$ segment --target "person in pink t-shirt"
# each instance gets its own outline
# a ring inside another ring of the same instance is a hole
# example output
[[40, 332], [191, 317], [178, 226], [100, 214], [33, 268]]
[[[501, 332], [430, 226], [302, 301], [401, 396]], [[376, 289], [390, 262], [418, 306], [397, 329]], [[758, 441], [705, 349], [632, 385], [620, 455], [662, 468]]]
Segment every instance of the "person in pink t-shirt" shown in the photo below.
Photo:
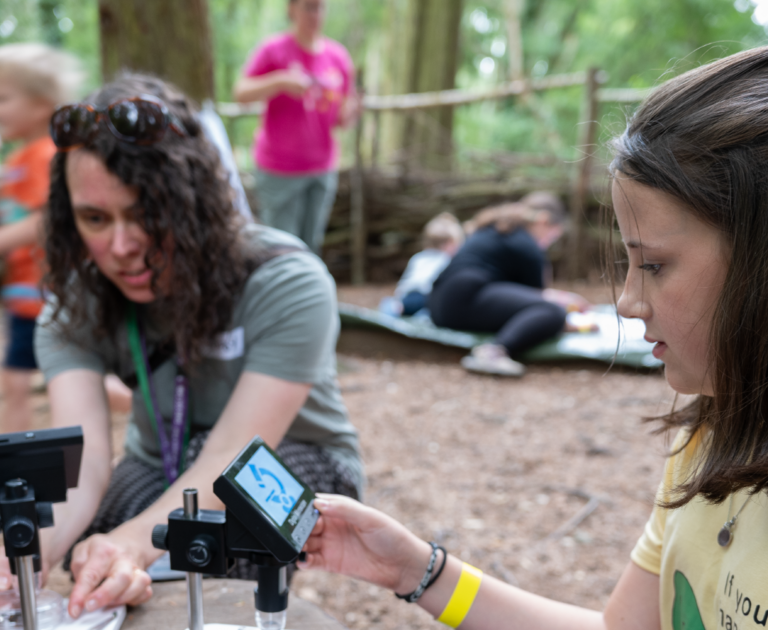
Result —
[[321, 35], [327, 0], [289, 0], [288, 11], [292, 27], [289, 31], [271, 37], [264, 42], [245, 66], [244, 75], [235, 86], [234, 95], [239, 102], [267, 101], [263, 123], [255, 138], [254, 157], [257, 168], [257, 193], [260, 217], [264, 223], [298, 236], [319, 255], [337, 184], [338, 147], [333, 135], [334, 127], [348, 125], [357, 116], [358, 102], [354, 82], [354, 67], [347, 51], [342, 45]]

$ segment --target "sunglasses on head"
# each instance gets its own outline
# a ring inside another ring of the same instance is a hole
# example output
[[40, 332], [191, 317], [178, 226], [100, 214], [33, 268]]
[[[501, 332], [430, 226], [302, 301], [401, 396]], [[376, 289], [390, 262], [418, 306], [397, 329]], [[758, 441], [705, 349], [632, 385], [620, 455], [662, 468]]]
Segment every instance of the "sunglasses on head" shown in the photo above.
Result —
[[182, 122], [171, 112], [162, 100], [150, 95], [119, 99], [102, 109], [85, 103], [70, 104], [58, 108], [52, 116], [50, 126], [51, 136], [57, 148], [62, 151], [72, 150], [92, 142], [99, 130], [102, 120], [114, 136], [124, 142], [137, 145], [150, 145], [159, 142], [169, 128], [180, 136], [187, 136]]

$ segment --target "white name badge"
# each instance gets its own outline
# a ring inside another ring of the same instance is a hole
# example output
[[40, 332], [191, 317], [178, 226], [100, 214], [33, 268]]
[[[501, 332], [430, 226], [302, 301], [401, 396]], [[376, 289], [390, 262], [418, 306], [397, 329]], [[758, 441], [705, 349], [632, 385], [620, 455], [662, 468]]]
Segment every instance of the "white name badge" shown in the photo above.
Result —
[[232, 330], [222, 333], [215, 338], [216, 339], [202, 348], [202, 355], [208, 358], [222, 360], [232, 360], [243, 356], [244, 352], [244, 327], [238, 327]]

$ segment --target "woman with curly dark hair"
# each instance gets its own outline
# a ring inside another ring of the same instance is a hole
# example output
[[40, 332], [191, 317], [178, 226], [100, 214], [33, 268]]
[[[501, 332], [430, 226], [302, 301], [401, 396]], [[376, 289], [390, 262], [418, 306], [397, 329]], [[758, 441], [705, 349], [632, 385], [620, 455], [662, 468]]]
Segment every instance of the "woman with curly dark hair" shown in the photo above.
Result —
[[[221, 507], [212, 493], [212, 480], [253, 436], [259, 433], [312, 488], [359, 497], [363, 478], [356, 431], [349, 421], [337, 386], [334, 349], [339, 326], [333, 281], [322, 263], [296, 238], [263, 226], [244, 225], [235, 210], [215, 149], [205, 140], [190, 102], [173, 88], [152, 77], [129, 75], [97, 91], [86, 102], [61, 108], [52, 118], [51, 131], [59, 151], [54, 161], [47, 231], [48, 285], [51, 295], [40, 322], [35, 349], [48, 383], [53, 426], [82, 424], [86, 439], [79, 489], [70, 494], [44, 544], [43, 567], [51, 566], [71, 550], [71, 569], [76, 581], [69, 603], [70, 615], [115, 603], [139, 603], [152, 595], [146, 570], [159, 554], [150, 544], [151, 528], [177, 506], [183, 487], [199, 488], [201, 508]], [[133, 413], [127, 432], [124, 459], [111, 471], [110, 419], [101, 375], [113, 371], [134, 390]], [[249, 576], [251, 567], [242, 564], [239, 575]]]

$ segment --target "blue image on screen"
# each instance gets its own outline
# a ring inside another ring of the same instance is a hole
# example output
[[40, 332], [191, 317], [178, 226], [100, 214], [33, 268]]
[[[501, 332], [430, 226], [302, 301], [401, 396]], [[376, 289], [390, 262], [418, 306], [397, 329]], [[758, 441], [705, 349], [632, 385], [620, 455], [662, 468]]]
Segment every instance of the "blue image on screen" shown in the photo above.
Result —
[[303, 488], [266, 448], [258, 448], [234, 479], [262, 509], [275, 521], [278, 526], [282, 525], [303, 492]]

